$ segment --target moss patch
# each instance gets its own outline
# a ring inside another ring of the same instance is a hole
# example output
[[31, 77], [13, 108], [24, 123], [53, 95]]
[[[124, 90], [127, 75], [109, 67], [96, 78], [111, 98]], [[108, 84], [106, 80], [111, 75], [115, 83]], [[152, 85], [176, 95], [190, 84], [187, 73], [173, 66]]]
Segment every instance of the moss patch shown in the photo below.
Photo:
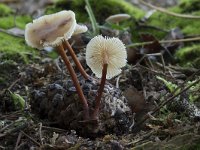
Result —
[[181, 2], [179, 6], [183, 9], [181, 9], [183, 14], [185, 11], [185, 13], [189, 13], [195, 11], [199, 11], [200, 9], [200, 5], [199, 0], [191, 0], [193, 1], [189, 0], [181, 0]]
[[15, 16], [11, 15], [6, 17], [1, 17], [0, 20], [0, 28], [7, 29], [9, 29], [15, 27], [16, 24], [16, 27], [23, 29], [25, 28], [25, 26], [27, 23], [32, 21], [32, 18], [31, 17], [26, 15], [22, 16], [18, 16], [14, 17]]
[[0, 4], [0, 18], [2, 16], [6, 16], [11, 14], [12, 13], [13, 13], [12, 9], [9, 7], [3, 4]]
[[12, 9], [9, 7], [3, 4], [0, 4], [0, 28], [7, 29], [14, 28], [12, 27], [17, 27], [23, 29], [25, 28], [25, 26], [27, 23], [32, 21], [32, 20], [31, 16], [25, 15], [20, 15], [15, 16], [13, 13]]
[[181, 65], [191, 67], [191, 66], [199, 69], [200, 67], [200, 45], [194, 45], [192, 46], [185, 47], [183, 48], [178, 50], [176, 54], [175, 54], [177, 58]]
[[29, 58], [30, 56], [34, 58], [34, 57], [37, 53], [38, 52], [34, 49], [33, 49], [26, 45], [25, 40], [21, 38], [14, 37], [5, 33], [1, 33], [0, 31], [0, 45], [1, 45], [0, 49], [1, 57], [1, 61], [9, 60], [13, 60], [17, 62], [26, 63], [30, 62], [29, 61]]
[[[93, 10], [96, 18], [99, 23], [103, 23], [107, 17], [114, 14], [123, 13], [127, 13], [131, 15], [132, 17], [137, 18], [144, 16], [144, 12], [131, 4], [123, 0], [90, 0], [90, 3]], [[71, 9], [72, 10], [76, 13], [76, 17], [79, 22], [85, 22], [89, 21], [89, 18], [87, 13], [85, 9], [85, 1], [83, 0], [65, 1], [67, 0], [57, 0], [54, 6], [47, 8], [47, 14], [54, 13], [61, 10], [67, 10]]]
[[[36, 53], [35, 50], [27, 46], [24, 39], [15, 37], [7, 34], [5, 33], [0, 32], [0, 51], [1, 55], [0, 58], [2, 61], [13, 60], [17, 62], [24, 63], [28, 63], [29, 61], [29, 56], [33, 56], [34, 57]], [[17, 27], [23, 29], [24, 29], [26, 24], [31, 21], [32, 21], [32, 18], [31, 17], [26, 15], [20, 16], [14, 16], [11, 8], [7, 7], [6, 5], [0, 4], [0, 28], [7, 29], [14, 28], [12, 27]]]
[[[150, 19], [149, 18], [148, 24], [159, 27], [163, 29], [165, 29], [170, 30], [170, 29], [179, 27], [182, 31], [184, 34], [191, 35], [200, 34], [199, 25], [200, 27], [200, 19], [189, 19], [172, 16], [159, 12], [155, 12], [157, 13], [154, 13]], [[199, 1], [197, 0], [192, 1], [184, 0], [177, 6], [169, 9], [169, 11], [178, 13], [183, 14], [188, 14], [193, 15], [200, 16]], [[195, 3], [198, 1], [198, 4]], [[198, 9], [196, 8], [197, 6], [198, 8]]]

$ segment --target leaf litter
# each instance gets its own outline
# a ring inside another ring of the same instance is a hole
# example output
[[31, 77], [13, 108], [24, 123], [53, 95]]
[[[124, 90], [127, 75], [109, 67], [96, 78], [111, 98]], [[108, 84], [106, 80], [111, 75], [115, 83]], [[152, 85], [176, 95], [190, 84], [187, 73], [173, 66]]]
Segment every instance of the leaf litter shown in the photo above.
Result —
[[[134, 121], [131, 131], [125, 134], [118, 134], [110, 132], [106, 132], [100, 135], [95, 135], [95, 137], [90, 137], [90, 135], [82, 135], [77, 131], [60, 127], [58, 122], [51, 122], [49, 118], [60, 117], [56, 114], [63, 105], [61, 101], [66, 94], [69, 96], [67, 100], [77, 100], [77, 96], [72, 83], [67, 72], [66, 72], [62, 60], [56, 64], [54, 60], [48, 57], [47, 52], [43, 52], [43, 56], [38, 61], [28, 65], [14, 64], [20, 66], [10, 72], [14, 75], [11, 80], [8, 80], [8, 84], [1, 86], [0, 103], [0, 123], [1, 127], [0, 132], [0, 147], [3, 149], [26, 149], [31, 147], [37, 149], [132, 149], [153, 149], [158, 148], [163, 149], [168, 148], [195, 147], [200, 138], [199, 109], [199, 103], [198, 99], [191, 104], [189, 101], [193, 89], [198, 97], [200, 92], [197, 84], [192, 85], [193, 88], [184, 91], [190, 84], [184, 80], [193, 82], [199, 80], [199, 72], [197, 69], [183, 68], [167, 63], [164, 67], [160, 57], [158, 60], [157, 56], [146, 54], [161, 53], [165, 61], [169, 58], [169, 54], [173, 54], [177, 48], [183, 46], [183, 43], [176, 43], [160, 44], [156, 38], [148, 34], [143, 34], [141, 36], [144, 42], [154, 41], [153, 43], [143, 46], [139, 46], [130, 50], [134, 52], [129, 59], [129, 63], [125, 68], [119, 79], [115, 78], [110, 81], [114, 86], [118, 81], [118, 86], [123, 92], [128, 101], [131, 108], [134, 113]], [[85, 58], [84, 51], [81, 47], [85, 47], [88, 37], [84, 34], [79, 41], [80, 47], [74, 47], [82, 63], [85, 64]], [[176, 29], [171, 31], [165, 39], [170, 40], [183, 38], [181, 33]], [[123, 41], [129, 41], [125, 44], [129, 44], [131, 36], [121, 36]], [[38, 96], [39, 103], [33, 104], [33, 96]], [[176, 94], [180, 94], [164, 105], [161, 105], [171, 98]], [[48, 103], [47, 98], [54, 97], [52, 104]], [[18, 101], [20, 109], [13, 102], [11, 97], [13, 97], [15, 102]], [[180, 104], [172, 109], [172, 103]], [[52, 105], [57, 105], [57, 110], [53, 110]], [[49, 108], [53, 112], [44, 112]], [[83, 68], [88, 68], [86, 64]], [[89, 74], [92, 73], [87, 69]], [[194, 113], [194, 107], [196, 112], [197, 114]], [[20, 73], [20, 78], [17, 77]], [[73, 40], [77, 42], [76, 38]], [[159, 76], [161, 80], [156, 77]], [[61, 120], [67, 118], [60, 118]], [[145, 55], [145, 58], [141, 57]], [[155, 112], [151, 111], [158, 110]]]

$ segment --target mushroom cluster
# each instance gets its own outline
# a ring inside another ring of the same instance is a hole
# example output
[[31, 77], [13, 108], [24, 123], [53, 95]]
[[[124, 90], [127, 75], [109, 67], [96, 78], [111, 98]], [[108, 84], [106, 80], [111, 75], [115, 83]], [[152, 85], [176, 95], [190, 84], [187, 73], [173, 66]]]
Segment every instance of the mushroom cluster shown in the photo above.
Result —
[[[105, 112], [111, 112], [108, 118], [115, 115], [118, 111], [123, 113], [130, 112], [130, 110], [124, 97], [119, 94], [118, 89], [114, 89], [110, 84], [106, 83], [106, 79], [110, 79], [116, 76], [121, 73], [121, 68], [125, 66], [127, 61], [127, 56], [126, 49], [123, 43], [117, 38], [112, 38], [104, 37], [100, 35], [93, 38], [88, 44], [86, 48], [86, 62], [96, 76], [97, 78], [101, 78], [101, 82], [94, 99], [91, 105], [91, 100], [88, 101], [83, 93], [83, 91], [76, 74], [66, 53], [65, 50], [68, 50], [69, 54], [79, 70], [86, 82], [91, 82], [87, 84], [89, 84], [96, 89], [96, 85], [97, 85], [99, 81], [89, 76], [85, 71], [78, 59], [68, 40], [73, 36], [88, 31], [86, 26], [77, 24], [76, 21], [74, 12], [70, 11], [62, 11], [51, 15], [46, 15], [41, 17], [26, 25], [25, 35], [25, 39], [28, 45], [35, 48], [40, 49], [49, 46], [54, 47], [63, 60], [68, 70], [77, 92], [80, 99], [83, 105], [83, 122], [87, 123], [97, 121], [99, 120], [100, 108], [103, 105]], [[100, 115], [104, 118], [106, 118], [105, 115]], [[103, 100], [103, 104], [101, 105], [101, 100]], [[124, 121], [126, 125], [127, 126], [127, 121]], [[124, 118], [128, 118], [125, 114]], [[90, 105], [93, 108], [89, 108]], [[109, 91], [106, 93], [105, 91]], [[66, 109], [64, 112], [68, 110]]]
[[64, 48], [67, 48], [73, 60], [77, 66], [83, 76], [87, 79], [88, 79], [88, 75], [87, 74], [78, 60], [71, 46], [68, 41], [68, 39], [70, 39], [73, 34], [79, 34], [87, 31], [87, 27], [85, 26], [78, 25], [76, 22], [75, 16], [74, 12], [70, 11], [62, 11], [57, 13], [43, 16], [26, 25], [25, 32], [25, 39], [28, 45], [35, 48], [40, 49], [50, 46], [55, 47], [57, 51], [65, 63], [66, 66], [74, 83], [74, 85], [81, 100], [83, 104], [85, 112], [85, 119], [89, 119], [89, 113], [87, 101], [85, 97], [81, 88], [74, 70], [65, 52]]

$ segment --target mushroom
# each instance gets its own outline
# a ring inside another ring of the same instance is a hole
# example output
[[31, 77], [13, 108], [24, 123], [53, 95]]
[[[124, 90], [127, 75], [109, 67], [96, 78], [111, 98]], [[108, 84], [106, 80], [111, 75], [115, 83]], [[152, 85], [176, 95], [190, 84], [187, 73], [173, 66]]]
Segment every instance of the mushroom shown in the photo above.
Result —
[[64, 47], [68, 49], [71, 56], [81, 73], [85, 79], [89, 79], [87, 74], [78, 60], [70, 45], [68, 41], [71, 37], [77, 30], [77, 26], [81, 26], [76, 24], [76, 21], [74, 12], [70, 11], [62, 11], [57, 13], [43, 16], [35, 20], [33, 20], [33, 23], [30, 23], [26, 25], [26, 27], [25, 38], [28, 45], [35, 48], [41, 49], [45, 47], [50, 46], [54, 47], [63, 43], [64, 43]]
[[57, 51], [63, 60], [69, 72], [73, 82], [84, 108], [84, 116], [86, 120], [89, 118], [89, 110], [87, 101], [85, 97], [81, 88], [74, 70], [70, 63], [70, 62], [64, 50], [63, 45], [63, 40], [67, 45], [68, 50], [69, 48], [70, 55], [71, 53], [73, 60], [75, 54], [71, 52], [70, 51], [73, 51], [70, 45], [67, 40], [72, 36], [75, 30], [76, 26], [75, 14], [71, 11], [62, 11], [57, 13], [43, 16], [35, 20], [33, 20], [33, 23], [30, 23], [26, 25], [25, 32], [25, 39], [28, 45], [35, 48], [40, 49], [50, 46], [54, 47], [58, 50]]
[[87, 32], [88, 29], [87, 26], [78, 24], [76, 24], [76, 26], [75, 30], [73, 34], [73, 36], [79, 34]]
[[[131, 16], [128, 14], [118, 14], [110, 16], [106, 19], [106, 21], [107, 23], [119, 25], [119, 22], [121, 22], [130, 18]], [[118, 36], [119, 34], [119, 30], [115, 30], [115, 35]]]
[[110, 16], [106, 19], [106, 22], [111, 23], [117, 24], [122, 21], [129, 19], [131, 16], [128, 14], [118, 14]]
[[95, 37], [88, 43], [88, 44], [86, 48], [86, 62], [93, 72], [98, 78], [102, 77], [101, 78], [100, 88], [98, 89], [98, 93], [95, 99], [96, 104], [95, 105], [94, 111], [92, 115], [93, 119], [97, 119], [97, 114], [98, 116], [100, 106], [100, 102], [104, 88], [106, 80], [106, 79], [110, 79], [115, 76], [116, 76], [121, 73], [121, 68], [125, 66], [127, 62], [127, 56], [126, 49], [123, 43], [117, 38], [107, 38], [109, 37], [104, 38], [104, 37], [100, 35]]

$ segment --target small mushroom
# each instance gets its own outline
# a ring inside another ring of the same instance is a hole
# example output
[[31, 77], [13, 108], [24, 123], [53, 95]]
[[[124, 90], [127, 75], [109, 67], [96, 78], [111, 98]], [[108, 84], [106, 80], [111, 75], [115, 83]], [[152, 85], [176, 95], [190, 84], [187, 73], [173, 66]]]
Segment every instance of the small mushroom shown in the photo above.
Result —
[[40, 49], [41, 49], [44, 47], [50, 46], [54, 47], [59, 45], [63, 42], [62, 41], [66, 39], [67, 40], [71, 37], [74, 32], [76, 25], [76, 21], [74, 12], [70, 11], [62, 11], [54, 14], [48, 15], [46, 15], [41, 17], [35, 20], [33, 20], [33, 23], [28, 23], [26, 26], [25, 35], [25, 39], [28, 45], [35, 48]]
[[[106, 20], [107, 23], [119, 25], [119, 23], [130, 18], [131, 16], [128, 14], [117, 14], [115, 15], [109, 16]], [[119, 34], [119, 30], [113, 30], [115, 31], [115, 35], [118, 36]]]
[[87, 32], [88, 29], [87, 26], [83, 25], [76, 24], [76, 27], [74, 32], [73, 35], [75, 35]]
[[100, 89], [99, 87], [98, 93], [95, 99], [96, 99], [96, 103], [94, 111], [92, 115], [93, 119], [97, 119], [98, 111], [99, 113], [100, 102], [104, 88], [106, 79], [110, 79], [115, 76], [121, 73], [121, 68], [125, 66], [127, 62], [127, 56], [126, 49], [123, 43], [117, 38], [104, 38], [104, 37], [100, 35], [95, 37], [88, 43], [88, 44], [86, 48], [86, 60], [87, 64], [99, 79], [101, 77]]
[[63, 43], [64, 47], [68, 49], [71, 56], [84, 78], [88, 79], [88, 75], [87, 74], [83, 68], [80, 62], [79, 62], [68, 41], [71, 37], [77, 30], [77, 26], [76, 22], [75, 15], [73, 11], [62, 11], [57, 13], [43, 16], [35, 20], [33, 20], [33, 23], [30, 23], [26, 25], [25, 39], [28, 45], [35, 48], [41, 49], [49, 46], [54, 47], [59, 45]]
[[[74, 12], [70, 11], [62, 11], [57, 13], [43, 16], [35, 20], [33, 20], [33, 23], [30, 23], [26, 25], [25, 32], [25, 39], [28, 45], [35, 48], [40, 49], [49, 46], [55, 47], [63, 60], [69, 72], [75, 87], [79, 96], [84, 107], [85, 119], [87, 120], [89, 117], [89, 110], [87, 101], [85, 97], [81, 88], [74, 70], [70, 63], [70, 62], [67, 56], [63, 47], [63, 42], [64, 40], [67, 45], [68, 49], [71, 55], [75, 55], [74, 52], [70, 52], [71, 51], [73, 51], [70, 45], [67, 40], [72, 36], [75, 30], [76, 26], [76, 21]], [[74, 60], [75, 56], [72, 56]]]
[[128, 14], [118, 14], [110, 16], [106, 19], [106, 22], [111, 23], [117, 24], [122, 21], [129, 19], [131, 16]]

